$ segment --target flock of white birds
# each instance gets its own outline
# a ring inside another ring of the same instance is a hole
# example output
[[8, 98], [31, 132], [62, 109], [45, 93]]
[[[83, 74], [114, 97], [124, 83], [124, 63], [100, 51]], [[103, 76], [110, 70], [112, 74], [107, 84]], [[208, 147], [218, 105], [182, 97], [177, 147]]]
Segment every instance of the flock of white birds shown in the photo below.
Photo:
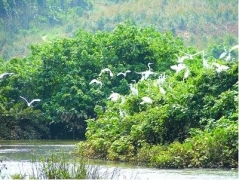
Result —
[[[211, 68], [215, 68], [216, 72], [220, 73], [229, 69], [229, 66], [228, 66], [214, 62], [213, 61], [210, 65], [205, 58], [205, 52], [203, 51], [198, 52], [194, 54], [190, 54], [180, 51], [180, 52], [184, 54], [184, 55], [180, 57], [177, 55], [177, 64], [170, 66], [171, 69], [175, 71], [175, 73], [178, 73], [184, 70], [183, 81], [184, 81], [188, 78], [190, 74], [190, 70], [189, 68], [184, 62], [188, 60], [193, 60], [195, 56], [201, 55], [203, 67], [208, 69]], [[219, 59], [224, 60], [227, 62], [232, 61], [231, 52], [236, 49], [239, 49], [239, 45], [234, 45], [230, 50], [226, 50], [225, 46], [224, 48], [224, 52], [219, 56]], [[153, 72], [152, 68], [149, 66], [154, 63], [148, 63], [148, 68], [146, 71], [140, 72], [134, 72], [141, 75], [141, 77], [140, 81], [144, 81], [148, 79], [151, 75], [155, 75], [159, 74], [157, 72]], [[166, 77], [165, 72], [161, 74], [160, 73], [156, 82], [156, 83], [153, 84], [159, 87], [159, 89], [160, 93], [165, 94], [166, 94], [166, 92], [162, 85], [163, 85], [166, 79]], [[129, 86], [131, 93], [131, 95], [136, 96], [138, 96], [139, 92], [137, 88], [136, 82], [134, 79], [135, 83], [134, 84], [130, 83]], [[112, 91], [111, 95], [106, 99], [108, 99], [115, 102], [119, 100], [122, 96], [118, 93]], [[153, 100], [149, 97], [145, 96], [141, 98], [143, 100], [139, 103], [141, 104], [152, 104]], [[108, 73], [110, 77], [114, 76], [113, 72], [108, 68], [103, 68], [105, 69], [102, 69], [99, 75], [100, 76], [104, 73]], [[96, 79], [94, 79], [88, 84], [92, 84], [94, 83], [99, 84], [100, 88], [101, 88], [103, 84], [100, 80]], [[125, 77], [128, 75], [126, 74], [131, 72], [130, 70], [126, 70], [128, 71], [118, 73], [117, 76], [121, 75]]]
[[[176, 55], [178, 59], [177, 62], [178, 64], [169, 67], [177, 73], [178, 73], [183, 70], [185, 70], [184, 76], [183, 77], [183, 81], [189, 77], [190, 73], [189, 66], [188, 68], [184, 62], [186, 60], [193, 60], [194, 55], [195, 56], [200, 55], [202, 56], [203, 66], [205, 68], [216, 68], [216, 72], [219, 73], [223, 71], [225, 71], [230, 68], [229, 67], [225, 65], [214, 62], [210, 64], [209, 64], [205, 58], [205, 54], [203, 50], [194, 54], [190, 54], [182, 52], [182, 53], [186, 54], [184, 56], [180, 57]], [[231, 52], [236, 49], [239, 50], [239, 45], [236, 45], [231, 48], [228, 51], [224, 45], [224, 51], [219, 57], [219, 59], [225, 60], [227, 62], [232, 61]], [[144, 81], [148, 79], [150, 75], [157, 75], [158, 73], [152, 71], [152, 68], [149, 66], [154, 63], [148, 63], [148, 68], [146, 71], [140, 72], [136, 72], [136, 73], [141, 75], [141, 77], [140, 81]], [[158, 85], [159, 89], [159, 90], [162, 94], [166, 94], [166, 92], [162, 86], [161, 86], [165, 81], [166, 77], [165, 73], [159, 75], [156, 85]], [[136, 81], [134, 79], [135, 83], [134, 84], [130, 83], [129, 87], [133, 96], [138, 96], [139, 92], [136, 85]], [[111, 95], [106, 99], [109, 99], [115, 102], [119, 100], [121, 98], [120, 94], [112, 91]], [[33, 99], [33, 100], [29, 102], [25, 97], [21, 96], [20, 96], [27, 104], [28, 107], [31, 107], [34, 102], [38, 102], [42, 100], [39, 99]], [[149, 97], [145, 96], [141, 98], [142, 100], [143, 101], [139, 104], [152, 104], [153, 100]], [[108, 68], [103, 68], [105, 69], [102, 69], [99, 75], [100, 76], [104, 73], [108, 73], [110, 77], [114, 76], [113, 72]], [[94, 79], [88, 84], [95, 84], [93, 83], [99, 84], [100, 88], [104, 85], [103, 84], [100, 80], [96, 79]], [[14, 73], [5, 72], [5, 73], [0, 74], [0, 79], [13, 75]], [[128, 70], [127, 71], [118, 73], [117, 76], [122, 76], [126, 77], [128, 73], [132, 73], [130, 72], [132, 71]]]
[[[143, 81], [149, 78], [150, 75], [158, 74], [154, 72], [153, 72], [150, 66], [150, 65], [154, 63], [148, 63], [148, 69], [146, 71], [140, 72], [136, 72], [136, 73], [141, 75], [141, 80], [139, 81]], [[106, 99], [110, 99], [110, 100], [115, 102], [119, 100], [119, 99], [123, 97], [118, 93], [112, 91], [112, 92], [108, 98]], [[135, 84], [136, 84], [136, 80], [134, 84], [130, 83], [129, 85], [131, 92], [132, 95], [137, 96], [138, 96], [138, 90]], [[108, 68], [103, 68], [105, 69], [102, 69], [99, 75], [100, 76], [104, 73], [108, 73], [110, 77], [113, 77], [114, 75], [112, 71]], [[148, 103], [152, 103], [153, 102], [151, 98], [149, 97], [144, 97], [143, 96], [142, 101], [140, 104]], [[89, 83], [90, 85], [94, 83], [99, 84], [100, 88], [101, 88], [103, 84], [100, 80], [96, 79], [94, 79]], [[128, 73], [131, 73], [131, 70], [126, 70], [125, 72], [121, 72], [117, 73], [117, 76], [122, 76], [126, 77]], [[161, 74], [160, 79], [161, 82], [164, 81], [163, 78], [165, 79], [165, 73], [163, 77]]]

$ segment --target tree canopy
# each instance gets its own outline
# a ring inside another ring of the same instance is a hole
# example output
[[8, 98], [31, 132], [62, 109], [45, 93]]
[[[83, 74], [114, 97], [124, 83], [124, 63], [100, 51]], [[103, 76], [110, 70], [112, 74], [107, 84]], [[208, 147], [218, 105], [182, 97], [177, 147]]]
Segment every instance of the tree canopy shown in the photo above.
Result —
[[[237, 135], [236, 127], [237, 123], [237, 76], [238, 68], [235, 59], [238, 55], [236, 50], [225, 47], [228, 51], [225, 59], [218, 59], [223, 50], [222, 44], [199, 52], [193, 47], [185, 47], [181, 39], [176, 37], [170, 32], [160, 33], [153, 27], [140, 28], [129, 22], [117, 26], [112, 32], [104, 32], [90, 33], [79, 29], [74, 38], [64, 38], [31, 46], [31, 55], [24, 58], [14, 58], [6, 62], [2, 59], [1, 73], [14, 73], [0, 78], [0, 114], [3, 127], [0, 133], [1, 138], [9, 139], [40, 138], [83, 138], [86, 131], [87, 142], [79, 144], [79, 153], [96, 158], [107, 158], [112, 160], [133, 161], [143, 161], [153, 163], [158, 167], [203, 166], [209, 167], [220, 162], [224, 166], [235, 166], [237, 149], [236, 143]], [[178, 164], [171, 155], [177, 152], [180, 160], [186, 151], [190, 151], [188, 161]], [[197, 143], [205, 143], [208, 149], [196, 156], [194, 148]], [[213, 157], [211, 153], [215, 153], [216, 143], [220, 144], [222, 159]], [[30, 106], [19, 96], [25, 97], [29, 102], [33, 99], [41, 99]], [[112, 92], [119, 93], [120, 98], [113, 101], [109, 99]], [[102, 87], [97, 84], [89, 84], [94, 78], [102, 82]], [[125, 76], [117, 76], [118, 72], [123, 72], [127, 70], [132, 71]], [[103, 68], [109, 68], [113, 74], [101, 73]], [[139, 90], [137, 95], [132, 93], [132, 87]], [[175, 72], [175, 67], [184, 67], [179, 72]], [[179, 58], [186, 55], [186, 59], [182, 62]], [[201, 141], [204, 137], [208, 138], [205, 142]], [[145, 153], [154, 153], [147, 157]], [[153, 152], [162, 151], [161, 155]], [[225, 137], [221, 142], [220, 136]], [[172, 144], [166, 148], [166, 144]], [[89, 151], [81, 150], [85, 148]], [[203, 160], [199, 158], [207, 158]]]

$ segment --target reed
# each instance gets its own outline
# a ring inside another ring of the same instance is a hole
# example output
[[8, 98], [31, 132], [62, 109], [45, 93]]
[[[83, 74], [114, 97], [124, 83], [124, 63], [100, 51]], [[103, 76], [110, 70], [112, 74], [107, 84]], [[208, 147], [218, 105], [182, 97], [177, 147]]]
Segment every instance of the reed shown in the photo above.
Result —
[[16, 174], [10, 175], [4, 170], [8, 168], [6, 163], [2, 161], [0, 163], [0, 178], [5, 179], [43, 179], [115, 179], [119, 178], [120, 174], [120, 170], [117, 168], [107, 168], [97, 165], [91, 165], [87, 164], [86, 160], [82, 159], [82, 158], [70, 160], [68, 154], [64, 154], [59, 155], [53, 154], [49, 155], [51, 156], [38, 158], [32, 157], [30, 168], [29, 167], [26, 173], [26, 167], [23, 163], [19, 169], [23, 170]]

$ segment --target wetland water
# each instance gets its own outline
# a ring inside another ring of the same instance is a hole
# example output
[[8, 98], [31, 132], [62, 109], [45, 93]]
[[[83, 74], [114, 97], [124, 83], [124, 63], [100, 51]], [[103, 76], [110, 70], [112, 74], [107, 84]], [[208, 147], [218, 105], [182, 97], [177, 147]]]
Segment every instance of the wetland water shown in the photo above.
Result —
[[[148, 168], [128, 165], [129, 164], [107, 162], [103, 161], [89, 161], [89, 166], [95, 166], [99, 167], [99, 171], [103, 174], [108, 174], [109, 178], [111, 173], [116, 173], [116, 179], [145, 179], [182, 180], [194, 179], [195, 180], [234, 180], [238, 179], [238, 170], [207, 169], [181, 169], [177, 170], [161, 169]], [[6, 174], [17, 174], [15, 173], [27, 174], [32, 170], [32, 166], [31, 161], [36, 158], [51, 156], [52, 154], [57, 155], [57, 154], [62, 155], [63, 152], [66, 156], [70, 151], [73, 151], [77, 142], [78, 141], [50, 141], [44, 140], [46, 141], [0, 141], [0, 157], [3, 161], [0, 167], [4, 165], [7, 169]], [[71, 157], [69, 154], [69, 160]]]

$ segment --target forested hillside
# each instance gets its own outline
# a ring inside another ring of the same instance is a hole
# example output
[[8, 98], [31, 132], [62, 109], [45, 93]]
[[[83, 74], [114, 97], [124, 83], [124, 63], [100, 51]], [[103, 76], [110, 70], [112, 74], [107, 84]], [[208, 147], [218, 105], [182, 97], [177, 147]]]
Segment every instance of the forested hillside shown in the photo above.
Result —
[[192, 1], [188, 2], [184, 0], [177, 1], [173, 0], [126, 0], [122, 1], [110, 0], [68, 0], [64, 1], [44, 0], [14, 0], [8, 1], [4, 0], [0, 0], [0, 56], [8, 59], [12, 57], [22, 57], [29, 53], [29, 44], [42, 43], [42, 38], [46, 35], [49, 40], [62, 37], [72, 37], [79, 28], [92, 32], [100, 30], [109, 31], [113, 30], [117, 24], [130, 20], [140, 27], [152, 25], [160, 32], [172, 31], [176, 35], [182, 38], [187, 46], [192, 45], [199, 49], [215, 44], [221, 44], [231, 46], [236, 43], [236, 37], [238, 33], [238, 18], [237, 14], [238, 8], [236, 8], [237, 0], [226, 1], [210, 0]]

